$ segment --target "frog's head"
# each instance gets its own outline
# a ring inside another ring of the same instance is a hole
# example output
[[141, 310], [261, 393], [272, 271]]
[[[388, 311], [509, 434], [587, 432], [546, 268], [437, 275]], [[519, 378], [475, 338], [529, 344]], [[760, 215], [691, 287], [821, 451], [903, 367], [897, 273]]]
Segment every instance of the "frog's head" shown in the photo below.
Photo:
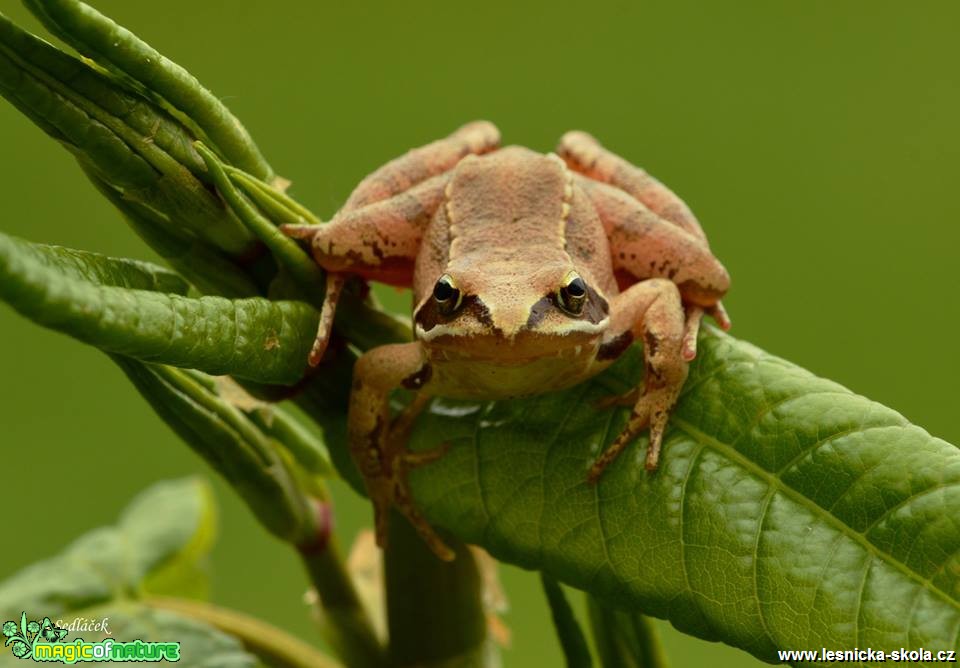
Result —
[[541, 263], [525, 275], [520, 275], [510, 258], [487, 259], [482, 266], [465, 261], [449, 265], [446, 272], [437, 278], [432, 293], [425, 296], [415, 309], [414, 318], [417, 338], [429, 347], [448, 350], [475, 357], [499, 360], [529, 359], [560, 354], [564, 351], [596, 342], [608, 326], [609, 308], [606, 300], [593, 284], [589, 276], [563, 261]]

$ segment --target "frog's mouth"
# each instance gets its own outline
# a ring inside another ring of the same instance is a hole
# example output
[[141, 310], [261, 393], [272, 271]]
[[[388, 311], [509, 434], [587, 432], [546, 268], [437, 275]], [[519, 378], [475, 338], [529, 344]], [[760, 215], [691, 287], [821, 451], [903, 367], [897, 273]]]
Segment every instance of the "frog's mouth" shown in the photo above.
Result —
[[551, 357], [564, 358], [576, 358], [586, 354], [595, 354], [599, 344], [601, 328], [593, 326], [590, 331], [568, 330], [562, 334], [545, 333], [537, 331], [522, 330], [512, 337], [506, 337], [496, 331], [473, 335], [449, 333], [437, 333], [427, 340], [431, 355], [446, 360], [467, 360], [501, 366], [520, 365], [539, 359]]

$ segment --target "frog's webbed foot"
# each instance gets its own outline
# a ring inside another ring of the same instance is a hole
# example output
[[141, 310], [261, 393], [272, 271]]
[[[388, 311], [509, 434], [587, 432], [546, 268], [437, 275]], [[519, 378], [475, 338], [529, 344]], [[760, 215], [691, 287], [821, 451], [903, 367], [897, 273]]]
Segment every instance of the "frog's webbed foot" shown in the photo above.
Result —
[[657, 467], [663, 437], [671, 410], [679, 395], [687, 376], [688, 362], [684, 347], [688, 322], [676, 285], [665, 279], [652, 279], [634, 285], [616, 297], [611, 305], [611, 328], [613, 332], [626, 331], [641, 336], [644, 343], [645, 379], [643, 392], [638, 388], [623, 395], [611, 397], [603, 401], [606, 406], [619, 405], [629, 402], [633, 407], [628, 422], [614, 442], [603, 451], [592, 466], [587, 479], [594, 484], [607, 468], [627, 446], [631, 444], [643, 430], [649, 428], [650, 434], [645, 466], [650, 471]]
[[405, 517], [437, 556], [446, 561], [452, 560], [455, 555], [425, 519], [413, 500], [408, 483], [409, 472], [416, 467], [435, 461], [443, 456], [449, 446], [442, 445], [432, 450], [413, 452], [406, 448], [416, 418], [430, 399], [425, 392], [418, 393], [408, 407], [391, 421], [389, 407], [389, 393], [398, 386], [417, 391], [429, 383], [431, 371], [420, 344], [416, 343], [393, 344], [371, 349], [360, 358], [355, 367], [348, 422], [351, 453], [363, 476], [366, 489], [374, 507], [377, 544], [386, 548], [389, 510], [394, 507]]

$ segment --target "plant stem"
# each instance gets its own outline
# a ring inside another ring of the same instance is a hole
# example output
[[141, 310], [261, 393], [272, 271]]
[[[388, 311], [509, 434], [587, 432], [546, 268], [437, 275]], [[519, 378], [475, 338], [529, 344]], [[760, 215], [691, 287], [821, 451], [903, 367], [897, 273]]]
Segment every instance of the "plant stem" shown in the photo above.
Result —
[[326, 543], [311, 547], [300, 547], [300, 554], [318, 596], [322, 612], [322, 632], [338, 656], [349, 666], [361, 666], [375, 668], [386, 666], [386, 652], [377, 638], [371, 622], [340, 556], [336, 542], [331, 537]]
[[239, 639], [247, 649], [261, 658], [269, 665], [281, 668], [341, 668], [341, 664], [334, 661], [307, 643], [263, 621], [238, 612], [200, 601], [168, 597], [150, 597], [143, 602], [150, 607], [174, 612], [185, 617], [205, 622]]
[[[484, 650], [487, 633], [486, 617], [482, 599], [482, 581], [475, 559], [466, 545], [457, 541], [447, 541], [457, 554], [453, 562], [443, 562], [435, 556], [403, 517], [394, 511], [390, 521], [389, 544], [384, 556], [390, 664], [393, 668], [412, 666], [429, 666], [460, 657], [480, 656]], [[465, 661], [464, 665], [479, 665], [479, 658], [476, 662]]]

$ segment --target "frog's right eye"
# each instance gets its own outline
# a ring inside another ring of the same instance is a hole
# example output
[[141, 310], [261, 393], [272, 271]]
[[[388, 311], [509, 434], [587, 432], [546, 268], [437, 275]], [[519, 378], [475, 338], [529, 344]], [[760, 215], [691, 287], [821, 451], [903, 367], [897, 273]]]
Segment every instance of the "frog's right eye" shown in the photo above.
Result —
[[446, 315], [450, 315], [460, 306], [462, 299], [462, 293], [456, 286], [451, 276], [445, 274], [439, 278], [434, 287], [433, 296], [436, 303], [441, 314]]

